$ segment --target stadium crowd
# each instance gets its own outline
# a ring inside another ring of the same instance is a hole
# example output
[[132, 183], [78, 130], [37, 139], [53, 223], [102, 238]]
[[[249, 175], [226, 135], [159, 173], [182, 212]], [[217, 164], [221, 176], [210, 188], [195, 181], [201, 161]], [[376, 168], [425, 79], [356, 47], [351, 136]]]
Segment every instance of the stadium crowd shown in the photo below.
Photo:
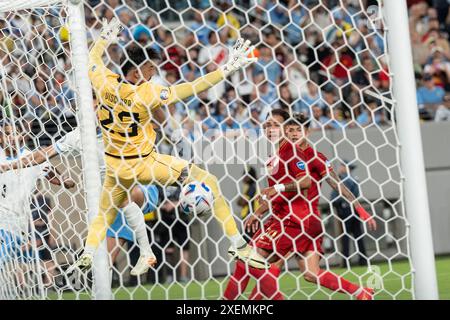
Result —
[[[168, 85], [193, 79], [220, 66], [226, 61], [229, 50], [239, 34], [258, 44], [253, 54], [260, 59], [244, 74], [237, 75], [228, 81], [188, 101], [169, 107], [170, 118], [165, 129], [169, 135], [181, 126], [189, 137], [196, 126], [215, 135], [232, 130], [258, 129], [269, 110], [278, 107], [294, 112], [309, 113], [313, 118], [313, 129], [339, 129], [345, 127], [364, 127], [383, 124], [391, 119], [391, 106], [389, 102], [390, 83], [383, 24], [373, 6], [377, 1], [346, 0], [344, 11], [337, 0], [319, 1], [315, 0], [295, 1], [262, 0], [252, 7], [245, 1], [238, 1], [239, 6], [232, 9], [230, 0], [218, 0], [213, 7], [208, 0], [197, 0], [195, 11], [182, 1], [166, 9], [161, 1], [150, 2], [111, 0], [89, 0], [85, 10], [89, 41], [98, 36], [102, 18], [118, 17], [125, 27], [121, 35], [121, 42], [109, 49], [110, 64], [118, 73], [123, 48], [132, 43], [158, 48], [162, 57], [160, 75], [155, 81]], [[1, 56], [9, 93], [1, 92], [0, 97], [4, 115], [8, 116], [12, 109], [17, 117], [50, 119], [74, 116], [74, 95], [70, 72], [72, 68], [69, 58], [69, 34], [63, 18], [58, 16], [56, 7], [43, 16], [38, 14], [30, 15], [34, 26], [30, 28], [19, 15], [5, 15], [0, 21], [2, 51]], [[417, 95], [423, 120], [443, 120], [448, 118], [449, 106], [450, 46], [448, 42], [449, 21], [447, 1], [409, 1], [411, 35], [418, 86]], [[360, 2], [371, 9], [360, 11]]]

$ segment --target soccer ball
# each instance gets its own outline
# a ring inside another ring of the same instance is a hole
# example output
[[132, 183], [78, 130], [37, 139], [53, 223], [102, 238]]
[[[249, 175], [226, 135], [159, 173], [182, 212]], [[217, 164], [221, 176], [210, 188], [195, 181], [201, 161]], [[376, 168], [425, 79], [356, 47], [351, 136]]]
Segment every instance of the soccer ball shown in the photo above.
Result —
[[205, 183], [197, 182], [192, 182], [185, 185], [182, 190], [180, 196], [180, 206], [182, 211], [186, 214], [195, 214], [199, 216], [210, 212], [213, 201], [213, 195], [211, 190]]

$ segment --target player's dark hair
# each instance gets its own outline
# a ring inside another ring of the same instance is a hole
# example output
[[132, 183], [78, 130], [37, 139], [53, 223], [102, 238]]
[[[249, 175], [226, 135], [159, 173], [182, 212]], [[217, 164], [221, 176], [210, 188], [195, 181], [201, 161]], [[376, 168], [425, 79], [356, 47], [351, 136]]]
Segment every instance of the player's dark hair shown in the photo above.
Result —
[[286, 126], [290, 125], [295, 126], [303, 126], [303, 127], [308, 129], [310, 126], [310, 119], [303, 113], [298, 113], [300, 114], [296, 114], [287, 121], [285, 125]]
[[283, 122], [289, 119], [290, 117], [289, 113], [286, 111], [282, 109], [272, 109], [268, 115], [267, 114], [266, 120], [271, 116], [279, 116], [283, 118]]
[[138, 45], [132, 45], [126, 48], [126, 53], [121, 58], [120, 62], [122, 74], [126, 76], [131, 69], [136, 68], [140, 66], [145, 62], [149, 60], [160, 60], [160, 55], [155, 49], [151, 48], [145, 48], [145, 49]]

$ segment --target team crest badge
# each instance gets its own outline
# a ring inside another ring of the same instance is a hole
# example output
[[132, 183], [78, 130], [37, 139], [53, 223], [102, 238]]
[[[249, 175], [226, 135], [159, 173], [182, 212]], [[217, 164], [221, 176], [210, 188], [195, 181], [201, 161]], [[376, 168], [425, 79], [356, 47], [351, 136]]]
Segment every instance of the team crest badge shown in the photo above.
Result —
[[169, 96], [169, 91], [166, 89], [162, 89], [160, 93], [160, 99], [163, 100], [167, 100]]
[[298, 163], [297, 161], [297, 166], [300, 170], [304, 171], [302, 170], [305, 170], [305, 162], [301, 161], [300, 161]]
[[91, 69], [92, 72], [96, 72], [95, 71], [97, 67], [96, 65], [93, 65]]

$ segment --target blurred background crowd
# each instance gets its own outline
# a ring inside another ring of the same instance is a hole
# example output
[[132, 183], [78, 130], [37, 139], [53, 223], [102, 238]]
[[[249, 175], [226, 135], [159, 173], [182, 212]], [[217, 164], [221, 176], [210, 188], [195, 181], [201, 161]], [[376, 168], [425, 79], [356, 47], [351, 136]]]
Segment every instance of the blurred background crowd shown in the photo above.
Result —
[[[253, 53], [258, 58], [258, 62], [208, 91], [181, 103], [167, 106], [168, 119], [162, 126], [164, 144], [170, 146], [180, 131], [187, 139], [194, 140], [198, 131], [202, 137], [213, 138], [223, 135], [231, 136], [251, 130], [259, 133], [262, 123], [272, 108], [283, 108], [291, 113], [300, 112], [308, 114], [312, 120], [311, 127], [315, 130], [340, 130], [347, 128], [378, 126], [388, 124], [392, 119], [391, 92], [384, 24], [378, 13], [377, 1], [365, 0], [233, 0], [86, 0], [85, 12], [89, 46], [99, 36], [102, 18], [118, 17], [125, 27], [118, 42], [108, 48], [108, 67], [120, 74], [120, 59], [129, 44], [154, 47], [161, 54], [160, 73], [151, 80], [166, 86], [192, 80], [216, 69], [226, 62], [230, 51], [239, 35], [250, 40], [257, 46]], [[56, 7], [18, 15], [5, 13], [0, 16], [0, 120], [11, 116], [22, 120], [30, 126], [30, 144], [44, 146], [76, 126], [76, 109], [68, 30], [63, 9]], [[450, 121], [450, 5], [448, 0], [408, 0], [410, 26], [419, 110], [411, 105], [411, 112], [418, 111], [423, 121]], [[182, 234], [179, 244], [181, 261], [187, 261], [189, 247], [185, 228], [178, 226], [176, 234]], [[161, 206], [169, 225], [175, 224], [176, 210], [168, 201]], [[165, 238], [168, 230], [152, 233], [163, 249], [170, 240]], [[181, 262], [179, 280], [184, 281], [187, 276], [187, 268]], [[169, 272], [165, 276], [170, 282], [175, 276]], [[238, 203], [245, 209], [245, 202], [253, 196]], [[154, 219], [149, 219], [150, 230]]]
[[[254, 54], [260, 59], [244, 73], [237, 74], [226, 82], [183, 103], [168, 106], [169, 120], [164, 126], [169, 139], [173, 131], [180, 128], [192, 139], [194, 128], [214, 136], [239, 130], [259, 130], [262, 121], [271, 109], [280, 107], [290, 111], [307, 113], [314, 119], [312, 127], [316, 129], [334, 129], [380, 125], [391, 120], [390, 86], [383, 21], [378, 16], [377, 1], [363, 0], [344, 0], [344, 7], [336, 0], [283, 0], [235, 1], [235, 7], [231, 0], [208, 0], [184, 1], [167, 1], [89, 0], [84, 8], [90, 45], [99, 35], [102, 18], [118, 17], [124, 26], [120, 42], [108, 48], [109, 66], [120, 74], [120, 59], [126, 46], [137, 43], [155, 48], [161, 53], [160, 74], [153, 81], [168, 85], [193, 80], [201, 75], [214, 70], [226, 62], [230, 49], [239, 35], [249, 39], [257, 45]], [[69, 49], [69, 33], [60, 9], [56, 8], [27, 15], [4, 14], [0, 21], [0, 40], [3, 84], [0, 96], [3, 118], [13, 113], [32, 122], [41, 117], [41, 123], [63, 124], [67, 121], [73, 125], [75, 103]], [[450, 88], [449, 2], [445, 0], [408, 1], [419, 109], [422, 120], [449, 120]], [[33, 26], [24, 22], [24, 17], [29, 18]], [[34, 130], [42, 130], [41, 126], [34, 125]]]

